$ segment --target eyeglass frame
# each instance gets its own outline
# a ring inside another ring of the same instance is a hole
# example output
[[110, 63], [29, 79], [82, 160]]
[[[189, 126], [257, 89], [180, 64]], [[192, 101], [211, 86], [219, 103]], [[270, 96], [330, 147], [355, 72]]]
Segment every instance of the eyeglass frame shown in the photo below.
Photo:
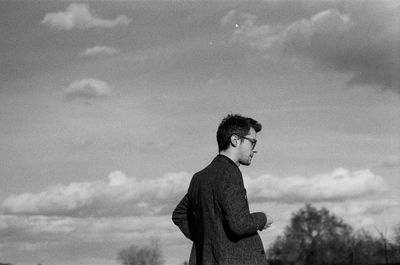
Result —
[[251, 143], [252, 147], [252, 149], [254, 149], [257, 143], [257, 139], [255, 139], [249, 138], [245, 136], [239, 136], [239, 137], [247, 140]]
[[249, 137], [243, 136], [242, 136], [235, 134], [236, 135], [240, 138], [248, 140], [251, 144], [252, 145], [252, 149], [254, 149], [257, 143], [257, 139], [247, 138]]

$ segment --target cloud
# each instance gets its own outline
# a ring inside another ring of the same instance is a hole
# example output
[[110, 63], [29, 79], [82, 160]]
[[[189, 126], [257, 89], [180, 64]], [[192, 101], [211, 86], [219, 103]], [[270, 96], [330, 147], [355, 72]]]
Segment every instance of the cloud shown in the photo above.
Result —
[[365, 1], [352, 3], [344, 6], [322, 10], [310, 17], [302, 19], [286, 24], [267, 24], [257, 23], [261, 20], [252, 14], [234, 13], [230, 12], [224, 18], [224, 24], [229, 20], [240, 18], [240, 26], [233, 33], [234, 40], [244, 42], [264, 53], [265, 57], [269, 59], [284, 56], [309, 60], [318, 68], [333, 69], [339, 72], [350, 73], [352, 76], [348, 83], [350, 85], [375, 85], [385, 89], [389, 89], [400, 92], [400, 41], [400, 30], [398, 17], [400, 17], [400, 3], [393, 1]]
[[121, 15], [112, 20], [103, 19], [98, 17], [92, 13], [88, 5], [81, 3], [72, 3], [67, 7], [65, 11], [59, 11], [56, 13], [47, 13], [42, 21], [42, 24], [58, 29], [65, 30], [71, 30], [75, 28], [79, 29], [100, 28], [111, 28], [122, 25], [127, 25], [131, 23], [132, 19], [126, 16]]
[[131, 234], [136, 233], [146, 234], [150, 237], [154, 232], [149, 233], [148, 231], [156, 230], [160, 232], [171, 224], [165, 220], [165, 216], [129, 217], [111, 217], [107, 218], [97, 217], [78, 218], [61, 216], [32, 216], [24, 217], [12, 215], [0, 215], [0, 238], [6, 239], [7, 237], [17, 239], [23, 237], [25, 242], [50, 241], [56, 241], [60, 239], [53, 236], [55, 235], [66, 237], [70, 235], [69, 239], [74, 236], [81, 241], [90, 242], [96, 241], [101, 242], [102, 238], [107, 235], [115, 239], [129, 238], [128, 235], [122, 235], [126, 232]]
[[268, 175], [264, 175], [254, 179], [249, 178], [245, 178], [246, 187], [248, 191], [249, 198], [257, 201], [274, 200], [280, 202], [290, 203], [309, 202], [334, 201], [342, 201], [348, 199], [357, 198], [381, 192], [386, 189], [386, 184], [383, 178], [373, 174], [370, 170], [365, 170], [352, 172], [343, 168], [337, 168], [333, 172], [309, 177], [298, 176], [288, 177], [276, 177]]
[[[45, 255], [48, 263], [59, 264], [111, 264], [115, 263], [114, 257], [120, 250], [132, 244], [132, 240], [136, 240], [135, 245], [148, 244], [155, 238], [161, 239], [164, 244], [180, 236], [178, 229], [173, 226], [169, 216], [156, 216], [96, 218], [91, 217], [81, 218], [50, 216], [24, 216], [0, 215], [0, 248], [2, 255], [2, 259], [19, 261], [28, 264], [29, 260], [41, 261]], [[99, 257], [99, 262], [87, 261], [88, 257]], [[72, 258], [70, 253], [74, 254]]]
[[65, 95], [67, 99], [77, 99], [81, 98], [86, 99], [99, 98], [108, 96], [112, 93], [112, 88], [105, 82], [100, 80], [92, 79], [83, 79], [76, 81], [72, 82], [65, 90]]
[[393, 156], [388, 157], [383, 163], [384, 166], [388, 168], [391, 168], [400, 167], [400, 157], [398, 156], [393, 155]]
[[222, 18], [220, 22], [221, 22], [222, 25], [227, 25], [231, 23], [234, 19], [235, 15], [237, 14], [237, 10], [233, 9], [231, 10]]
[[88, 48], [80, 53], [79, 55], [83, 57], [87, 57], [101, 55], [111, 55], [119, 53], [119, 50], [116, 49], [111, 47], [103, 46], [96, 46], [94, 47]]
[[379, 199], [381, 200], [355, 201], [345, 203], [335, 204], [330, 205], [329, 207], [333, 212], [339, 216], [347, 217], [348, 218], [352, 218], [360, 216], [381, 215], [387, 210], [396, 208], [400, 205], [397, 201], [390, 199]]
[[382, 216], [388, 216], [392, 215], [395, 210], [399, 208], [399, 202], [395, 200], [391, 199], [381, 199], [377, 198], [373, 200], [357, 200], [340, 203], [324, 205], [332, 212], [337, 216], [342, 218], [356, 228], [373, 228], [385, 226], [385, 223], [380, 220]]
[[[157, 215], [170, 212], [187, 189], [190, 180], [191, 174], [184, 172], [166, 174], [160, 178], [138, 180], [134, 177], [129, 177], [119, 171], [115, 171], [108, 175], [108, 181], [82, 182], [75, 182], [68, 185], [62, 185], [50, 187], [39, 193], [26, 193], [10, 196], [4, 200], [0, 207], [1, 211], [7, 214], [25, 215], [64, 216], [124, 216]], [[366, 196], [383, 191], [386, 187], [384, 180], [380, 177], [367, 170], [351, 172], [346, 169], [338, 168], [331, 173], [308, 177], [295, 176], [291, 177], [274, 177], [267, 174], [254, 179], [245, 177], [245, 183], [250, 199], [258, 201], [269, 201], [274, 200], [278, 202], [290, 203], [332, 201], [338, 201]]]
[[134, 177], [128, 177], [120, 171], [114, 171], [108, 177], [108, 181], [84, 182], [75, 182], [66, 186], [64, 185], [50, 187], [39, 193], [26, 193], [18, 195], [13, 195], [5, 199], [1, 205], [0, 210], [7, 214], [27, 215], [62, 216], [130, 216], [160, 214], [165, 211], [166, 206], [170, 208], [177, 203], [176, 198], [183, 194], [187, 187], [190, 179], [190, 175], [184, 172], [178, 173], [167, 174], [159, 178], [153, 179], [138, 180]]

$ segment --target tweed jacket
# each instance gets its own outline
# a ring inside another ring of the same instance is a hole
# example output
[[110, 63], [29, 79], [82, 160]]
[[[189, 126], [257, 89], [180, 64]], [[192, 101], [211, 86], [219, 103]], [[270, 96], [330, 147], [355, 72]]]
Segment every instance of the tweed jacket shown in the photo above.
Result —
[[186, 237], [193, 241], [192, 249], [188, 265], [266, 265], [267, 261], [261, 239], [258, 233], [266, 223], [266, 215], [261, 212], [250, 213], [248, 202], [241, 172], [236, 164], [226, 156], [218, 155], [208, 166], [193, 176], [187, 193], [173, 211], [172, 219]]

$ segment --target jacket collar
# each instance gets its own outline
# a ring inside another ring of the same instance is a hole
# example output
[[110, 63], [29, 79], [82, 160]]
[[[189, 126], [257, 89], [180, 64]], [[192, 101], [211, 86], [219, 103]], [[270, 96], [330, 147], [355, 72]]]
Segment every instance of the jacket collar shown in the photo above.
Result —
[[238, 168], [238, 165], [228, 157], [224, 155], [220, 154], [219, 153], [216, 157], [217, 160], [218, 158], [218, 160], [227, 162], [233, 165]]

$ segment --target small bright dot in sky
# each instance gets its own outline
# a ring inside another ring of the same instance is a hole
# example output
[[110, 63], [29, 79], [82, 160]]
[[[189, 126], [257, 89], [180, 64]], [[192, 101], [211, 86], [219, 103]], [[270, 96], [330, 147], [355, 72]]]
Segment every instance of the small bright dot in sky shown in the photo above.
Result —
[[238, 28], [239, 26], [239, 24], [235, 24], [235, 28]]

